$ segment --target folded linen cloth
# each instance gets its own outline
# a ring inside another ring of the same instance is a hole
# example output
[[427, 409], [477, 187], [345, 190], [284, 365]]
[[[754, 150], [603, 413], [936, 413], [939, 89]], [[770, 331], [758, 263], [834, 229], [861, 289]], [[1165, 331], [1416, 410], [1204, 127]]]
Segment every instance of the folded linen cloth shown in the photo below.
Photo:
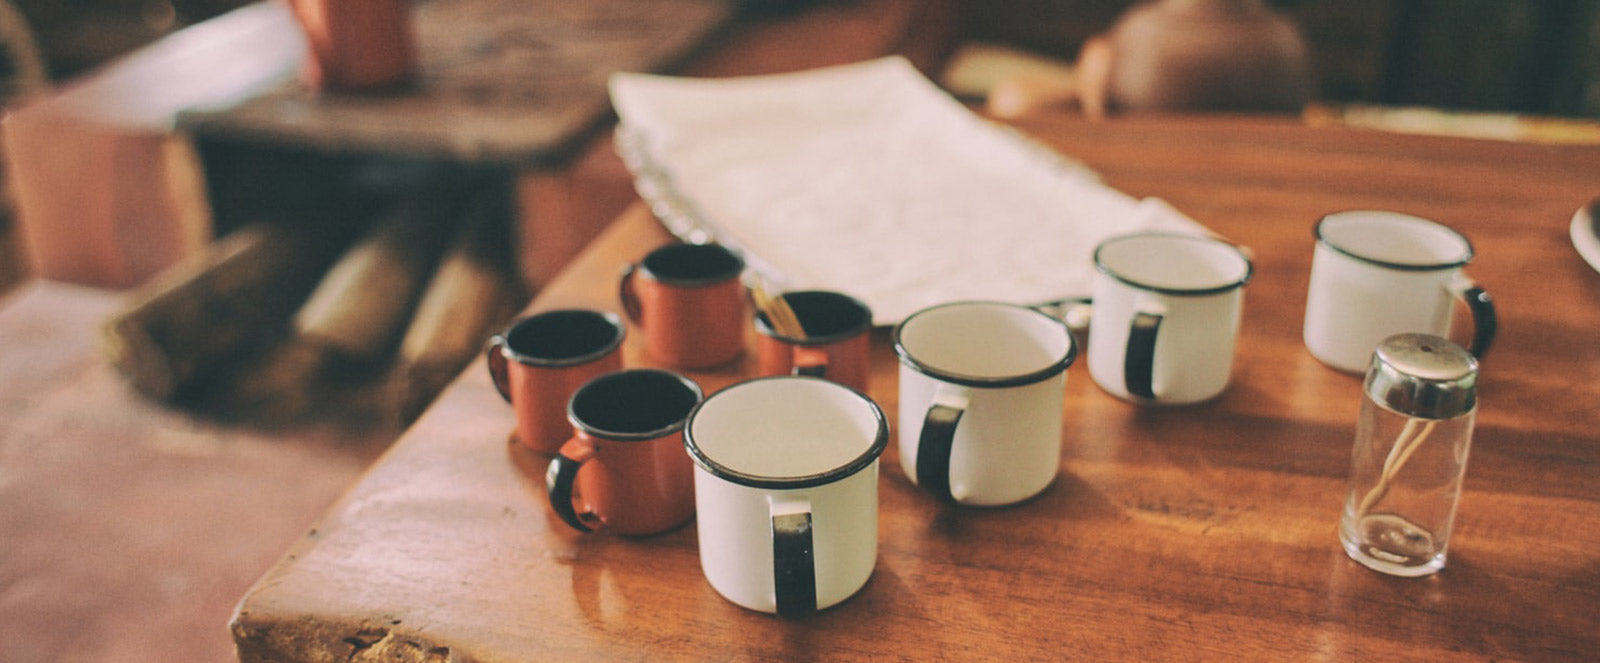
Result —
[[641, 193], [669, 229], [687, 241], [717, 241], [739, 250], [771, 290], [828, 289], [849, 293], [868, 304], [878, 325], [892, 325], [924, 306], [965, 299], [989, 299], [1030, 305], [1090, 295], [1094, 270], [1091, 253], [1101, 239], [1142, 230], [1203, 233], [1206, 229], [1158, 199], [1138, 200], [1101, 184], [1090, 170], [968, 110], [897, 55], [866, 62], [788, 74], [718, 79], [697, 79], [633, 73], [613, 74], [610, 93], [619, 118], [618, 144]]

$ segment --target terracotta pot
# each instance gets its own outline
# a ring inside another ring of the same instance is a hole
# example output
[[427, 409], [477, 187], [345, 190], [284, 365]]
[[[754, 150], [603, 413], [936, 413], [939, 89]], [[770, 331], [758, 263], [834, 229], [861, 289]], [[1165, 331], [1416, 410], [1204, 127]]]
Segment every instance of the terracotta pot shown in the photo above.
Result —
[[410, 13], [410, 0], [290, 0], [293, 11], [308, 40], [309, 54], [303, 74], [306, 83], [316, 88], [361, 90], [391, 87], [407, 82], [415, 72], [416, 60]]

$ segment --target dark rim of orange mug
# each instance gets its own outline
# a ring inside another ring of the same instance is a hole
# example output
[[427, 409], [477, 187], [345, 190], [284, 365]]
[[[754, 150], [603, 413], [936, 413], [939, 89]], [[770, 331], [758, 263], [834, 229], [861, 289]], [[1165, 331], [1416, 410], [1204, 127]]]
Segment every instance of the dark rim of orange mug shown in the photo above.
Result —
[[727, 247], [715, 243], [697, 244], [684, 243], [667, 245], [650, 252], [640, 262], [640, 270], [646, 277], [663, 284], [681, 287], [701, 287], [722, 283], [737, 277], [744, 271], [745, 265], [743, 258]]
[[[534, 314], [517, 320], [500, 336], [505, 357], [522, 364], [539, 367], [556, 368], [584, 364], [609, 354], [623, 343], [627, 328], [617, 314], [587, 309], [557, 309]], [[532, 343], [555, 345], [554, 351], [530, 351], [527, 346]], [[536, 335], [538, 339], [528, 339], [528, 335]]]
[[622, 442], [654, 440], [683, 429], [692, 410], [704, 401], [704, 393], [698, 384], [686, 376], [667, 370], [647, 368], [635, 368], [615, 371], [593, 378], [577, 389], [568, 402], [567, 413], [569, 421], [576, 429], [596, 438]]
[[805, 338], [795, 338], [779, 334], [772, 327], [765, 314], [758, 311], [754, 316], [755, 326], [761, 334], [787, 343], [801, 345], [823, 345], [848, 339], [870, 330], [873, 321], [870, 309], [860, 300], [840, 292], [821, 290], [806, 290], [782, 293], [785, 302], [795, 313], [805, 330]]

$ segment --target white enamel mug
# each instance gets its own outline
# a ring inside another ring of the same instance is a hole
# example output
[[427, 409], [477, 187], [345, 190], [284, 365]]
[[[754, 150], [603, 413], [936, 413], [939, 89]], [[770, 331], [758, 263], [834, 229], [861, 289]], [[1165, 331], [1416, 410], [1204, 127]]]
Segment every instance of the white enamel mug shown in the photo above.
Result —
[[1102, 389], [1123, 399], [1143, 403], [1186, 404], [1199, 402], [1218, 396], [1229, 383], [1243, 300], [1243, 287], [1252, 275], [1253, 264], [1237, 246], [1206, 236], [1164, 233], [1140, 233], [1114, 237], [1101, 243], [1093, 254], [1097, 272], [1093, 293], [1088, 355], [1090, 375]]
[[1042, 492], [1056, 477], [1060, 462], [1066, 370], [1076, 356], [1076, 346], [1065, 324], [1037, 310], [1008, 303], [973, 301], [944, 304], [924, 309], [906, 318], [894, 329], [894, 346], [899, 359], [899, 449], [903, 471], [911, 480], [943, 501], [986, 506], [1016, 503]]
[[870, 577], [877, 559], [878, 460], [887, 444], [887, 423], [879, 407], [865, 395], [834, 382], [808, 376], [779, 376], [752, 379], [729, 386], [706, 399], [689, 416], [684, 443], [694, 462], [699, 550], [702, 570], [714, 590], [739, 606], [787, 617], [801, 617], [840, 603], [860, 590]]
[[1320, 362], [1349, 373], [1364, 373], [1376, 346], [1390, 335], [1410, 332], [1449, 337], [1454, 301], [1459, 299], [1467, 305], [1475, 325], [1469, 350], [1480, 358], [1491, 344], [1498, 324], [1490, 296], [1462, 273], [1462, 268], [1475, 256], [1468, 238], [1446, 226], [1423, 218], [1395, 212], [1360, 210], [1331, 214], [1318, 221], [1303, 334], [1306, 347]]

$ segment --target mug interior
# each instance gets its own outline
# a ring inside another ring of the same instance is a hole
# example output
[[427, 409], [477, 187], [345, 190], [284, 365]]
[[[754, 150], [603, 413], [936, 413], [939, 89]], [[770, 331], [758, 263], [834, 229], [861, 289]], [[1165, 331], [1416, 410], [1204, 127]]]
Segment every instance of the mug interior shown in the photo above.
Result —
[[1447, 226], [1425, 219], [1401, 213], [1363, 210], [1336, 213], [1324, 217], [1315, 228], [1318, 241], [1341, 253], [1366, 261], [1403, 268], [1422, 269], [1443, 268], [1464, 265], [1474, 256], [1471, 244], [1464, 236]]
[[[784, 302], [793, 310], [803, 329], [807, 340], [842, 339], [870, 328], [872, 319], [870, 310], [862, 303], [854, 298], [837, 292], [816, 290], [783, 293]], [[762, 332], [776, 335], [764, 313], [757, 312], [757, 319]]]
[[624, 328], [617, 316], [592, 310], [573, 309], [549, 311], [533, 315], [516, 322], [505, 335], [505, 346], [520, 360], [536, 363], [579, 363], [604, 354], [620, 344], [624, 334]]
[[717, 244], [672, 244], [650, 252], [642, 261], [643, 269], [659, 281], [692, 283], [723, 280], [737, 276], [743, 271], [744, 265], [743, 259], [725, 247]]
[[690, 412], [701, 400], [702, 392], [694, 382], [676, 373], [653, 369], [629, 369], [600, 376], [586, 383], [576, 391], [569, 402], [568, 415], [574, 425], [597, 436], [612, 439], [651, 439], [665, 435], [681, 428]]
[[816, 378], [784, 376], [749, 380], [718, 391], [695, 410], [686, 429], [686, 445], [694, 459], [713, 473], [742, 483], [822, 481], [845, 477], [875, 460], [886, 445], [886, 424], [881, 411], [871, 400], [849, 388]]
[[1234, 246], [1222, 241], [1197, 235], [1153, 234], [1128, 235], [1107, 240], [1097, 247], [1094, 255], [1097, 268], [1105, 274], [1130, 285], [1148, 290], [1178, 294], [1202, 294], [1224, 291], [1243, 285], [1249, 279], [1252, 269], [1250, 261]]
[[1067, 367], [1075, 354], [1070, 334], [1061, 322], [1030, 308], [995, 302], [964, 302], [925, 309], [904, 320], [896, 330], [896, 348], [903, 358], [924, 372], [955, 381], [995, 381], [1041, 379]]

